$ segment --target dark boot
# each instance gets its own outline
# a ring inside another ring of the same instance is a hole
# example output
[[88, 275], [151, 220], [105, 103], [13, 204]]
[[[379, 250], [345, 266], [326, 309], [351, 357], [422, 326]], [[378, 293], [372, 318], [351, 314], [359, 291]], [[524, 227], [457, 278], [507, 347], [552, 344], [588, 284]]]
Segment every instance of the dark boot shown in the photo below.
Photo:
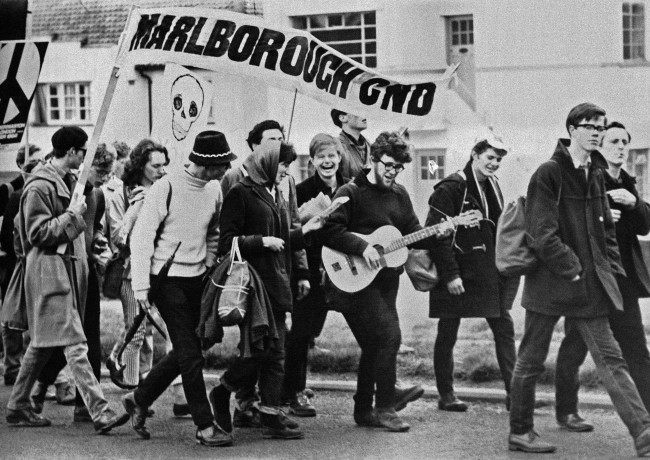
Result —
[[227, 388], [222, 385], [218, 385], [212, 389], [209, 395], [209, 399], [214, 413], [216, 423], [221, 429], [227, 433], [231, 433], [233, 430], [232, 420], [230, 410], [230, 399], [231, 393]]
[[441, 393], [440, 398], [438, 402], [438, 406], [440, 410], [456, 412], [466, 412], [468, 407], [466, 403], [457, 398], [453, 391], [449, 393]]
[[145, 426], [147, 415], [147, 408], [139, 406], [135, 401], [133, 393], [127, 393], [122, 400], [126, 412], [130, 415], [132, 427], [141, 438], [146, 439], [150, 439], [151, 436]]
[[281, 418], [279, 414], [266, 414], [260, 411], [261, 422], [263, 431], [262, 432], [264, 439], [302, 439], [305, 435], [299, 430], [290, 428], [281, 422]]

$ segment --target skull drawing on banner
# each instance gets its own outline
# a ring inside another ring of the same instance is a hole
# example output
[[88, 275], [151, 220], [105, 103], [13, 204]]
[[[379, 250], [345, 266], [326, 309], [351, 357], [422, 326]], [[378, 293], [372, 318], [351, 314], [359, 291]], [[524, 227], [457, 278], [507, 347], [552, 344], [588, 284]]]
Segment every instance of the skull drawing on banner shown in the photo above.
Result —
[[202, 110], [204, 101], [204, 91], [199, 81], [191, 75], [187, 74], [177, 78], [172, 85], [171, 91], [172, 105], [172, 131], [175, 138], [179, 141], [185, 139], [193, 123], [199, 116]]

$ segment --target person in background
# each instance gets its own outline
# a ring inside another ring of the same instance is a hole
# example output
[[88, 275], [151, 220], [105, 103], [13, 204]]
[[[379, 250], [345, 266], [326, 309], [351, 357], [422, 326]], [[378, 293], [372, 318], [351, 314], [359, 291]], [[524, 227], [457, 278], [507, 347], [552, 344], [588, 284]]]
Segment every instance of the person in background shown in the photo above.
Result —
[[[617, 275], [616, 279], [623, 298], [623, 311], [609, 311], [609, 324], [615, 339], [618, 343], [646, 410], [650, 411], [650, 355], [647, 347], [646, 334], [639, 306], [639, 297], [650, 297], [650, 279], [637, 235], [646, 235], [650, 230], [650, 204], [639, 197], [635, 179], [623, 169], [628, 157], [631, 137], [624, 125], [618, 122], [611, 122], [604, 133], [600, 150], [606, 161], [605, 188], [609, 197], [611, 209], [616, 226], [616, 236], [626, 276]], [[567, 334], [561, 344], [556, 365], [556, 418], [559, 425], [570, 431], [579, 432], [593, 431], [594, 425], [578, 415], [579, 366], [584, 362], [588, 349], [582, 337], [574, 330], [572, 334]]]
[[293, 296], [291, 287], [292, 251], [305, 245], [303, 235], [321, 227], [322, 221], [316, 216], [297, 229], [291, 229], [289, 206], [278, 188], [287, 173], [290, 163], [298, 157], [292, 145], [282, 143], [257, 153], [247, 164], [247, 177], [233, 187], [225, 198], [220, 221], [219, 254], [223, 256], [231, 249], [233, 239], [237, 237], [242, 256], [259, 274], [270, 299], [273, 321], [269, 321], [269, 331], [276, 331], [277, 338], [270, 337], [268, 346], [262, 351], [252, 350], [249, 357], [244, 351], [251, 347], [247, 346], [245, 329], [241, 326], [240, 356], [221, 377], [220, 384], [209, 393], [218, 426], [228, 433], [233, 430], [230, 413], [230, 395], [244, 386], [259, 381], [261, 400], [259, 407], [263, 438], [298, 439], [304, 436], [295, 423], [283, 415], [280, 408], [284, 366], [286, 328], [285, 317], [293, 308]]
[[495, 261], [496, 226], [504, 205], [501, 191], [495, 174], [507, 152], [502, 142], [495, 135], [490, 135], [474, 144], [470, 158], [463, 170], [452, 174], [439, 182], [429, 200], [429, 213], [425, 225], [429, 226], [443, 221], [449, 216], [456, 216], [467, 211], [474, 211], [483, 217], [478, 227], [458, 227], [454, 235], [436, 241], [435, 249], [430, 252], [441, 280], [430, 293], [430, 318], [439, 318], [434, 349], [434, 370], [439, 397], [438, 406], [441, 410], [462, 412], [467, 410], [467, 404], [456, 397], [453, 388], [454, 350], [461, 318], [477, 317], [486, 319], [494, 338], [497, 360], [506, 391], [506, 407], [509, 407], [510, 383], [516, 359], [513, 321], [509, 313], [519, 285], [519, 278], [508, 278], [499, 274]]
[[367, 119], [362, 117], [335, 109], [332, 109], [331, 116], [333, 123], [341, 129], [338, 138], [343, 148], [340, 168], [341, 174], [345, 177], [353, 178], [365, 168], [371, 168], [370, 157], [370, 144], [361, 132], [367, 128]]
[[555, 452], [556, 446], [542, 440], [534, 429], [533, 419], [536, 381], [543, 371], [554, 328], [560, 317], [564, 316], [565, 335], [579, 334], [590, 352], [602, 381], [618, 413], [632, 437], [638, 456], [650, 455], [650, 417], [631, 378], [620, 348], [611, 331], [607, 315], [614, 310], [623, 311], [623, 299], [616, 281], [617, 276], [625, 276], [616, 239], [616, 231], [607, 196], [605, 182], [606, 164], [598, 150], [606, 124], [605, 111], [592, 103], [581, 103], [570, 110], [565, 123], [570, 139], [560, 139], [550, 160], [540, 166], [530, 180], [526, 200], [525, 218], [527, 239], [539, 262], [525, 277], [522, 305], [526, 310], [524, 335], [520, 344], [511, 387], [510, 433], [508, 437], [508, 449], [534, 453]]

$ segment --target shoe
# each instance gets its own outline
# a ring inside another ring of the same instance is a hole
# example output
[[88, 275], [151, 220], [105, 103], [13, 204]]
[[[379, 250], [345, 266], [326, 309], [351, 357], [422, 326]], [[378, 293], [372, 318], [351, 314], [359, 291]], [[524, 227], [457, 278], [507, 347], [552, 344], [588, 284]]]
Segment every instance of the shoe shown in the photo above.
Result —
[[378, 423], [383, 427], [389, 431], [394, 432], [405, 432], [410, 429], [410, 425], [402, 420], [397, 414], [393, 408], [387, 410], [377, 410], [376, 413]]
[[45, 395], [45, 400], [49, 400], [54, 401], [56, 398], [56, 393], [55, 389], [52, 385], [50, 386], [49, 386]]
[[93, 422], [92, 418], [89, 413], [88, 409], [84, 406], [78, 406], [74, 408], [73, 421], [75, 422], [80, 423]]
[[365, 410], [355, 410], [353, 415], [356, 424], [360, 426], [367, 427], [378, 428], [384, 426], [379, 423], [375, 410], [370, 409]]
[[290, 402], [289, 409], [290, 413], [298, 417], [316, 417], [316, 411], [314, 407], [311, 403], [308, 397], [302, 392], [300, 392], [295, 395], [294, 399]]
[[233, 426], [240, 428], [257, 428], [261, 427], [260, 415], [258, 409], [252, 406], [251, 408], [244, 410], [235, 409], [233, 417]]
[[47, 388], [44, 384], [39, 381], [36, 381], [30, 396], [32, 406], [35, 413], [38, 414], [42, 413], [44, 405], [44, 402], [46, 398]]
[[412, 402], [422, 397], [424, 393], [424, 390], [421, 386], [418, 385], [402, 389], [403, 388], [395, 388], [395, 402], [394, 409], [398, 412], [402, 410], [406, 407], [409, 402]]
[[286, 424], [282, 423], [282, 420], [279, 414], [270, 414], [260, 413], [260, 419], [262, 426], [262, 436], [266, 439], [283, 439], [287, 440], [294, 439], [300, 439], [304, 438], [304, 433], [297, 429], [289, 428]]
[[559, 426], [564, 428], [572, 432], [590, 432], [594, 430], [594, 425], [590, 423], [581, 417], [577, 414], [569, 414], [565, 416], [561, 416], [557, 418], [557, 422]]
[[299, 428], [299, 424], [286, 415], [282, 410], [280, 410], [279, 415], [281, 423], [291, 429], [297, 429]]
[[230, 411], [230, 400], [231, 392], [222, 385], [215, 386], [209, 394], [208, 398], [212, 407], [217, 425], [227, 433], [232, 433], [233, 429], [232, 419]]
[[133, 393], [128, 393], [122, 398], [123, 405], [129, 417], [130, 415], [132, 427], [141, 438], [146, 439], [150, 439], [151, 436], [145, 426], [147, 415], [147, 409], [138, 405], [135, 401]]
[[124, 413], [118, 416], [112, 409], [107, 409], [101, 414], [100, 419], [94, 422], [94, 428], [97, 433], [101, 435], [106, 434], [114, 428], [124, 425], [128, 421], [130, 417], [129, 413]]
[[508, 438], [509, 450], [514, 451], [520, 451], [530, 453], [552, 453], [556, 451], [556, 446], [541, 440], [539, 435], [532, 429], [529, 432], [519, 435], [511, 433]]
[[6, 420], [9, 425], [15, 426], [38, 427], [44, 427], [52, 425], [50, 421], [34, 412], [30, 407], [29, 409], [15, 410], [8, 409], [7, 411]]
[[64, 383], [55, 384], [56, 389], [55, 393], [55, 397], [58, 404], [63, 405], [73, 405], [75, 402], [76, 395], [74, 386], [67, 382], [62, 382]]
[[398, 355], [402, 355], [411, 354], [415, 353], [415, 348], [408, 346], [404, 344], [401, 344], [398, 350]]
[[438, 402], [438, 408], [443, 411], [460, 412], [464, 412], [468, 410], [468, 405], [464, 402], [457, 398], [453, 391], [449, 393], [440, 394], [440, 398]]
[[227, 433], [222, 429], [218, 426], [213, 426], [211, 434], [207, 435], [202, 434], [202, 431], [197, 429], [196, 435], [195, 436], [197, 443], [210, 447], [222, 447], [229, 446], [233, 445], [234, 440], [232, 435]]
[[640, 435], [635, 438], [634, 442], [638, 457], [643, 457], [650, 456], [650, 427], [646, 427], [646, 428]]
[[181, 417], [191, 415], [189, 404], [185, 403], [186, 404], [178, 404], [174, 403], [173, 406], [173, 413], [175, 417]]

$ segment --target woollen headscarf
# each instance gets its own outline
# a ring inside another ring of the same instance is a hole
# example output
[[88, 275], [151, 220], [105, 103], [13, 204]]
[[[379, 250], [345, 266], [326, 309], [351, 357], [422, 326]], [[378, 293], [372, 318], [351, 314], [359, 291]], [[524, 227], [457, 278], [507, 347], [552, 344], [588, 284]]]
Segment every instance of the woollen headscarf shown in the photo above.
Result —
[[259, 152], [252, 154], [245, 160], [244, 167], [252, 181], [259, 185], [269, 188], [274, 186], [279, 164], [280, 154], [280, 148], [278, 144], [277, 146], [269, 147]]

